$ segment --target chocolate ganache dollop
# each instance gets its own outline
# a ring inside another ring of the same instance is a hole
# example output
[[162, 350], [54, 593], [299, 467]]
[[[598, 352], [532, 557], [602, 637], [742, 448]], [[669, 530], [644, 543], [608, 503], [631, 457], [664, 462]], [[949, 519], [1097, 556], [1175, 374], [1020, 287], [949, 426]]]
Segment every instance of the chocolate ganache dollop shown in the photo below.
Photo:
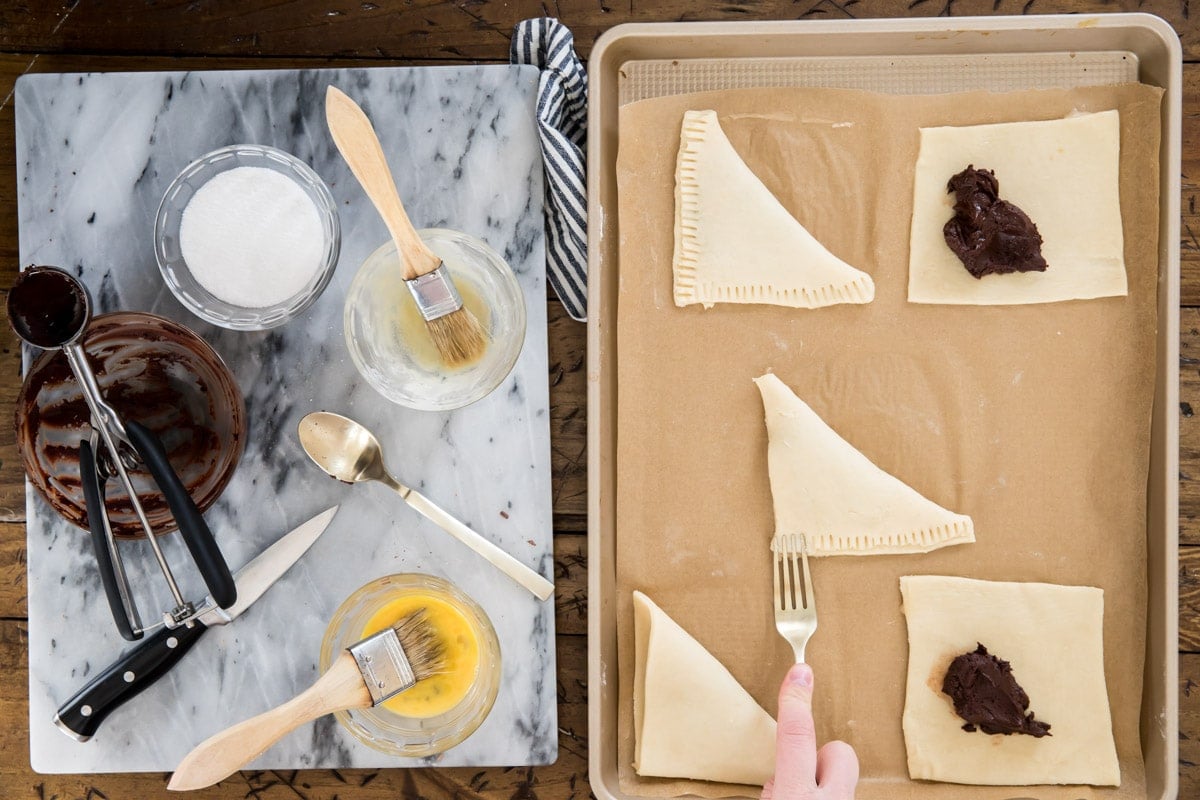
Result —
[[1016, 681], [1009, 663], [989, 653], [983, 644], [977, 643], [977, 650], [959, 655], [950, 663], [941, 690], [952, 698], [956, 713], [966, 721], [962, 729], [969, 732], [980, 730], [988, 734], [1023, 734], [1039, 738], [1050, 735], [1050, 724], [1034, 719], [1034, 714], [1028, 711], [1030, 701], [1028, 695]]
[[1046, 270], [1048, 265], [1041, 253], [1042, 238], [1035, 223], [1017, 206], [999, 198], [999, 185], [993, 171], [970, 166], [952, 177], [947, 190], [955, 195], [954, 216], [944, 225], [943, 234], [946, 242], [972, 276], [978, 279], [986, 275]]

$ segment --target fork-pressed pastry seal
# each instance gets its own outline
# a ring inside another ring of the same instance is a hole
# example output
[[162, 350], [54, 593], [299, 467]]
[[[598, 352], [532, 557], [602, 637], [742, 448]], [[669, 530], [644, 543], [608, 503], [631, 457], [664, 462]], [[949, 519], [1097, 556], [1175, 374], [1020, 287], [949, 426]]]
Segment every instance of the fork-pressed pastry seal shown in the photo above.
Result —
[[813, 309], [841, 303], [868, 303], [874, 298], [874, 284], [870, 275], [851, 266], [830, 252], [796, 220], [737, 154], [719, 124], [715, 111], [685, 111], [676, 169], [675, 240], [673, 264], [675, 304], [761, 303]]
[[925, 552], [942, 547], [975, 541], [972, 518], [943, 508], [877, 466], [835, 432], [773, 373], [754, 379], [762, 395], [769, 438], [768, 463], [775, 512], [776, 536], [804, 531], [811, 556]]

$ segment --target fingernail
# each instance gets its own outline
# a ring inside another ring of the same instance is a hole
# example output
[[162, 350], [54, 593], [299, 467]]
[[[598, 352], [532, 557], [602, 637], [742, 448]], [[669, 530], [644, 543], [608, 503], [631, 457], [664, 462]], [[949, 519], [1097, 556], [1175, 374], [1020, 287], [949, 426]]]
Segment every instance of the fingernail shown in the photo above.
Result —
[[814, 678], [812, 670], [807, 664], [795, 664], [789, 671], [787, 675], [787, 682], [791, 684], [807, 688], [812, 688]]

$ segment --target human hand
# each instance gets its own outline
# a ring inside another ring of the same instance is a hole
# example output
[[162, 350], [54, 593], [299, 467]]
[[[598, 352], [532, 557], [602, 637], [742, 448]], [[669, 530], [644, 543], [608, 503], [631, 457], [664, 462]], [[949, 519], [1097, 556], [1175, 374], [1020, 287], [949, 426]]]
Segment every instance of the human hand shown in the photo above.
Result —
[[775, 777], [764, 785], [760, 800], [853, 800], [859, 773], [858, 759], [852, 747], [843, 741], [830, 741], [817, 750], [815, 726], [812, 714], [813, 672], [807, 664], [797, 664], [790, 669], [783, 682], [779, 698], [776, 769]]

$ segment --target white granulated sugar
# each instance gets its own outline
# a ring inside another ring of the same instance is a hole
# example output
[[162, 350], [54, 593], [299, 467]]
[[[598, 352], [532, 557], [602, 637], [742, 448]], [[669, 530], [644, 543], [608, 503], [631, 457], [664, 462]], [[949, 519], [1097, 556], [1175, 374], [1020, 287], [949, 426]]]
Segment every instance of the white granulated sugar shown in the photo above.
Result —
[[200, 285], [222, 301], [239, 307], [260, 308], [281, 303], [304, 289], [322, 265], [324, 246], [322, 222], [316, 205], [300, 186], [284, 174], [263, 167], [238, 167], [216, 175], [198, 189], [183, 211], [180, 233], [180, 251], [191, 272]]

